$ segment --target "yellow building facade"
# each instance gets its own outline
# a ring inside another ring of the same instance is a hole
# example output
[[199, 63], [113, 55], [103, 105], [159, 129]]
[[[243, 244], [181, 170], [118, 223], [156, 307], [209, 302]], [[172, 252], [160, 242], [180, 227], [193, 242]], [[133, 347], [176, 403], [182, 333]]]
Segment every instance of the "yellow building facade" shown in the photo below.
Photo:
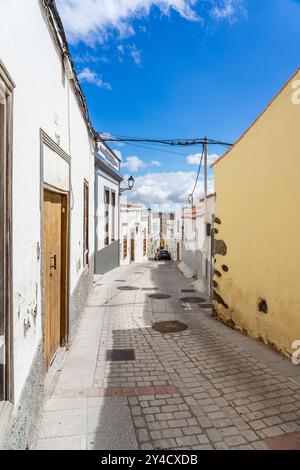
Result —
[[231, 149], [213, 165], [214, 169], [216, 195], [215, 242], [214, 309], [217, 316], [230, 326], [243, 331], [255, 338], [262, 340], [289, 357], [293, 351], [293, 342], [300, 339], [300, 68], [296, 73], [254, 123]]

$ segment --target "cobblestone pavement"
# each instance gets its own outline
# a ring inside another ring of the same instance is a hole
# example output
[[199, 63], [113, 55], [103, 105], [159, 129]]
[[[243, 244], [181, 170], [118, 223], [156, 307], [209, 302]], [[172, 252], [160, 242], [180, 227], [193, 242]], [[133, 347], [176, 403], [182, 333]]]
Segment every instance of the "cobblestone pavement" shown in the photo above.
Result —
[[[192, 288], [174, 263], [148, 263], [118, 268], [96, 282], [93, 294], [85, 311], [75, 339], [64, 358], [46, 402], [33, 449], [179, 449], [300, 449], [300, 369], [264, 345], [226, 327], [213, 317], [209, 309], [200, 309], [200, 304], [181, 301], [184, 297], [198, 294], [181, 292]], [[179, 333], [163, 334], [151, 329], [155, 322], [174, 320], [187, 324], [188, 329]], [[134, 360], [112, 360], [106, 350], [134, 350]], [[168, 294], [170, 298], [158, 300], [148, 296], [158, 293]]]

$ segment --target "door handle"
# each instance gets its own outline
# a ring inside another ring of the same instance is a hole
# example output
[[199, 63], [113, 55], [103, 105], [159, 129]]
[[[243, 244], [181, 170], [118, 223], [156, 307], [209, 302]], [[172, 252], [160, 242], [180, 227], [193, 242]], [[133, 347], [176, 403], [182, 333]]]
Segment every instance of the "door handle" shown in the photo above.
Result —
[[[52, 257], [50, 257], [50, 269], [52, 269], [56, 270], [57, 268], [57, 256], [55, 255]], [[52, 266], [52, 259], [54, 263]]]

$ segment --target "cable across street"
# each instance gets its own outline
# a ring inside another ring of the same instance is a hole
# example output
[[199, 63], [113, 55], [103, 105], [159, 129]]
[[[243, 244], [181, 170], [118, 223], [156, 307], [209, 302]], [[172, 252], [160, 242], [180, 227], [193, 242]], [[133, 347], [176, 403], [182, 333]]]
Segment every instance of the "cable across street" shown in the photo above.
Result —
[[205, 145], [203, 144], [212, 145], [219, 145], [231, 148], [232, 144], [227, 142], [211, 139], [205, 138], [183, 139], [153, 139], [149, 138], [129, 137], [122, 137], [106, 135], [106, 134], [97, 133], [97, 140], [101, 142], [121, 142], [125, 143], [136, 142], [146, 143], [159, 144], [174, 146], [184, 146]]
[[110, 135], [103, 133], [98, 132], [96, 135], [96, 140], [99, 142], [117, 142], [126, 143], [138, 146], [138, 143], [152, 144], [156, 145], [177, 146], [189, 146], [202, 145], [203, 148], [201, 158], [200, 158], [198, 170], [193, 190], [188, 196], [187, 203], [191, 200], [193, 206], [193, 196], [197, 186], [201, 170], [203, 160], [204, 158], [204, 197], [206, 200], [207, 194], [207, 149], [209, 145], [217, 145], [227, 147], [229, 148], [233, 146], [233, 144], [226, 142], [205, 137], [204, 138], [184, 139], [159, 139], [149, 138], [133, 137], [117, 135]]

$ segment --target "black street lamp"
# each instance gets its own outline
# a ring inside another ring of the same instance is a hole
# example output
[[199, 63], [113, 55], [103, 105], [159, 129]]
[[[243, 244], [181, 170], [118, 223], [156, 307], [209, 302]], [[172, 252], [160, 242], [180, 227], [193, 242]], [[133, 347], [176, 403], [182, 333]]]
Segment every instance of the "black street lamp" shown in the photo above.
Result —
[[124, 194], [122, 193], [126, 191], [131, 191], [133, 189], [135, 181], [133, 177], [134, 176], [130, 176], [128, 179], [128, 187], [126, 188], [120, 188], [120, 195]]

